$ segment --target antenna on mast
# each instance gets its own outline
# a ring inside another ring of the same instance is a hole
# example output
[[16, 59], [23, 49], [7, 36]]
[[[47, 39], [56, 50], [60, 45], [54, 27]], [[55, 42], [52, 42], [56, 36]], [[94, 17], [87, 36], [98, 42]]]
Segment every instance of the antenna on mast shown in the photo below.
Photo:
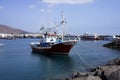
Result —
[[43, 33], [44, 35], [45, 28], [43, 24], [40, 29], [40, 31], [44, 32]]
[[61, 11], [62, 13], [61, 17], [62, 15], [62, 19], [61, 24], [66, 24], [65, 20], [64, 13], [65, 12]]

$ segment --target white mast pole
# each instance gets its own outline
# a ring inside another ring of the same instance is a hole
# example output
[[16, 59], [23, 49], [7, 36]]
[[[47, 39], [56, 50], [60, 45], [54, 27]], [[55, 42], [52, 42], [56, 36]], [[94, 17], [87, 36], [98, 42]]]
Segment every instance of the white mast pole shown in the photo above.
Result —
[[62, 20], [61, 24], [63, 25], [62, 37], [62, 42], [64, 40], [65, 28], [65, 19], [62, 11]]

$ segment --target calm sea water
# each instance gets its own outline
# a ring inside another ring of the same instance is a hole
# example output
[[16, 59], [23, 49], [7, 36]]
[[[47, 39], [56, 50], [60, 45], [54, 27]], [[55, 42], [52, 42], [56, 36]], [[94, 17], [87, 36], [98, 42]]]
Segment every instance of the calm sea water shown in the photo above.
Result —
[[89, 68], [104, 64], [108, 61], [115, 58], [120, 57], [120, 50], [109, 49], [107, 48], [102, 47], [103, 44], [108, 43], [105, 41], [81, 41], [76, 44], [71, 50], [69, 55], [68, 56], [62, 55], [54, 55], [50, 56], [40, 55], [32, 53], [32, 51], [30, 47], [30, 42], [36, 41], [40, 41], [37, 39], [17, 39], [13, 40], [0, 40], [0, 43], [4, 43], [6, 45], [0, 46], [0, 80], [49, 80], [61, 78], [67, 77], [74, 72], [79, 71], [84, 71]]

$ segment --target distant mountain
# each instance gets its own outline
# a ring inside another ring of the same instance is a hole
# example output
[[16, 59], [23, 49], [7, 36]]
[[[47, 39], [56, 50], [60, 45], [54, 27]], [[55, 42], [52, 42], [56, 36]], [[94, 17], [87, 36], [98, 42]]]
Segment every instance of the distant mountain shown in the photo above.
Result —
[[12, 28], [12, 27], [0, 24], [0, 33], [11, 33], [15, 34], [26, 33], [30, 33], [28, 32], [20, 29]]

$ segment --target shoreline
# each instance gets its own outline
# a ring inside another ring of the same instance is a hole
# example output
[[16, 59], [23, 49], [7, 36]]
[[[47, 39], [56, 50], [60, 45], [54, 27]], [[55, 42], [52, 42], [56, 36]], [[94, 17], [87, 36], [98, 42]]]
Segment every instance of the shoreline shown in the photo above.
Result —
[[112, 49], [116, 49], [120, 50], [120, 39], [116, 40], [115, 40], [106, 44], [103, 45], [103, 47], [112, 48]]
[[65, 79], [60, 79], [63, 80], [120, 80], [120, 58], [116, 58], [116, 59], [110, 61], [106, 64], [102, 66], [99, 66], [95, 68], [90, 69], [89, 71], [83, 72], [76, 72], [74, 73], [69, 77]]

